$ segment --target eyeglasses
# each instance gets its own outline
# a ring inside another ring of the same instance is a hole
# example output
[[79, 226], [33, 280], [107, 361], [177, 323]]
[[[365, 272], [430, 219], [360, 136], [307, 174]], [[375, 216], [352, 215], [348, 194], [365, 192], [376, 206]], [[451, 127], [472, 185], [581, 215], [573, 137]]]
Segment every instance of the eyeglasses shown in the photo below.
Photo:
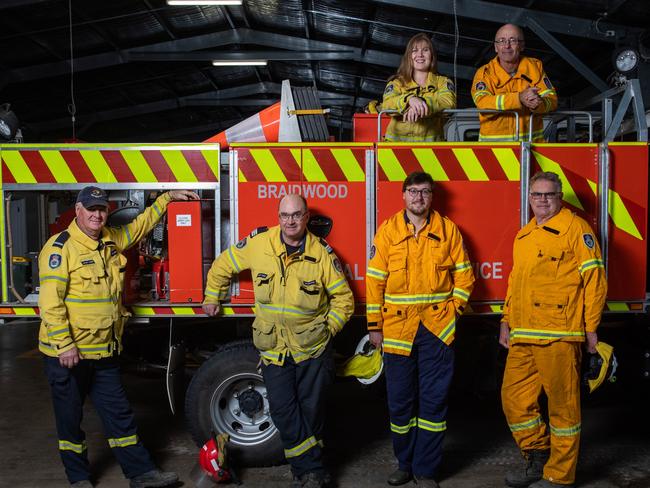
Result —
[[418, 190], [414, 188], [408, 188], [406, 191], [410, 196], [414, 198], [420, 195], [424, 198], [430, 198], [433, 192], [429, 189], [426, 189]]
[[291, 220], [297, 221], [302, 219], [306, 214], [308, 212], [304, 211], [296, 211], [298, 212], [290, 213], [290, 214], [282, 212], [279, 215], [280, 220], [284, 222]]
[[560, 196], [562, 192], [545, 192], [547, 193], [539, 192], [530, 192], [529, 194], [531, 198], [531, 199], [536, 200], [548, 199], [549, 200], [554, 199]]
[[507, 45], [505, 44], [514, 45], [524, 42], [524, 40], [522, 39], [512, 37], [510, 38], [503, 38], [495, 39], [494, 43], [498, 45]]

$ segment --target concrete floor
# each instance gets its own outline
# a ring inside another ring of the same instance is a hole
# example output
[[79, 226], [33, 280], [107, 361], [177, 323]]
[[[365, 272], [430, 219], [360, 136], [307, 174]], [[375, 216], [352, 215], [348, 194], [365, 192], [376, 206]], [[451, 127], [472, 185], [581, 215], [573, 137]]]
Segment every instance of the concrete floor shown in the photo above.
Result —
[[[35, 348], [37, 324], [33, 322], [0, 326], [0, 487], [66, 487], [67, 483], [58, 457], [56, 436], [48, 389], [43, 372], [40, 354]], [[584, 402], [582, 446], [577, 485], [584, 488], [650, 488], [650, 426], [647, 401], [620, 386], [608, 385], [610, 389], [595, 402]], [[394, 468], [385, 404], [380, 391], [363, 389], [355, 382], [341, 382], [333, 391], [330, 410], [328, 449], [328, 463], [340, 488], [386, 487], [385, 478]], [[503, 471], [521, 461], [511, 439], [495, 394], [477, 395], [457, 394], [452, 398], [441, 480], [442, 488], [481, 488], [503, 487]], [[140, 435], [160, 466], [179, 473], [186, 487], [193, 487], [189, 474], [195, 462], [198, 450], [183, 427], [183, 419], [169, 414], [162, 377], [125, 375], [125, 386], [138, 420]], [[103, 488], [128, 486], [103, 437], [100, 423], [90, 403], [86, 408], [85, 429], [97, 486]], [[289, 486], [290, 474], [286, 465], [272, 468], [248, 468], [239, 473], [245, 486], [271, 488]]]

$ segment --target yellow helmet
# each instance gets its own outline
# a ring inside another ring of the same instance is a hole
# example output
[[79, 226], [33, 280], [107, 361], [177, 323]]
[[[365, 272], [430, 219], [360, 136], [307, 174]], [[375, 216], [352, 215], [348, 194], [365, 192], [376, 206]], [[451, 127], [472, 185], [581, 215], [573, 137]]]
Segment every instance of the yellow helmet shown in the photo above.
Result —
[[337, 375], [343, 377], [354, 376], [357, 380], [363, 384], [370, 384], [377, 380], [383, 371], [383, 361], [381, 349], [374, 348], [369, 341], [369, 335], [365, 335], [356, 347], [355, 355], [337, 367]]
[[589, 362], [584, 377], [585, 383], [589, 386], [590, 394], [606, 380], [610, 382], [615, 382], [616, 378], [615, 374], [618, 364], [611, 345], [601, 342], [597, 342], [596, 347], [597, 353], [590, 355]]

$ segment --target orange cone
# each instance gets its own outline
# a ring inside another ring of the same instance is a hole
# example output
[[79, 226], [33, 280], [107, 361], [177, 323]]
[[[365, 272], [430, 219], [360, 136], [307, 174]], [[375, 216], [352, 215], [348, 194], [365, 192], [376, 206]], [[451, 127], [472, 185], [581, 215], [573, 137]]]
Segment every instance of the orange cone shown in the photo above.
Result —
[[202, 142], [211, 143], [219, 143], [221, 150], [226, 150], [232, 142], [278, 142], [280, 125], [281, 103], [279, 102], [265, 109], [233, 126]]

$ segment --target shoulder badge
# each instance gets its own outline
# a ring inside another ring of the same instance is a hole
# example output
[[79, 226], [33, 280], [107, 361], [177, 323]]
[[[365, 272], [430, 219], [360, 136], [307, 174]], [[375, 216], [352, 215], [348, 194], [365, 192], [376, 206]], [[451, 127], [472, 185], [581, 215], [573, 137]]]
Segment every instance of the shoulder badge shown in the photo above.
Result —
[[592, 235], [588, 233], [584, 233], [586, 234], [583, 234], [583, 240], [586, 247], [590, 249], [594, 249], [595, 243], [594, 239]]
[[548, 77], [546, 75], [543, 79], [543, 81], [545, 85], [548, 89], [553, 89], [553, 87]]
[[333, 252], [333, 248], [322, 238], [320, 238], [319, 241], [325, 248], [328, 253], [329, 254], [331, 254]]
[[241, 249], [245, 246], [247, 242], [247, 238], [245, 236], [244, 238], [240, 240], [240, 241], [236, 243], [235, 247], [239, 249]]
[[54, 269], [58, 268], [61, 264], [61, 255], [59, 254], [51, 254], [49, 260], [49, 268]]
[[455, 87], [452, 81], [450, 80], [448, 80], [447, 83], [447, 89], [453, 92], [454, 90], [455, 92]]
[[369, 259], [373, 259], [376, 253], [376, 247], [373, 245], [370, 250], [369, 257]]
[[267, 231], [268, 231], [268, 227], [264, 226], [263, 227], [259, 227], [255, 229], [250, 233], [249, 237], [252, 238], [259, 234], [263, 233]]
[[394, 86], [393, 83], [388, 83], [386, 87], [384, 93], [384, 94], [388, 94], [390, 93], [394, 90]]
[[482, 81], [480, 81], [476, 83], [475, 88], [478, 91], [487, 89], [486, 88], [486, 84]]
[[335, 268], [337, 272], [342, 273], [343, 271], [342, 265], [339, 259], [338, 258], [334, 258], [333, 262], [334, 268]]

